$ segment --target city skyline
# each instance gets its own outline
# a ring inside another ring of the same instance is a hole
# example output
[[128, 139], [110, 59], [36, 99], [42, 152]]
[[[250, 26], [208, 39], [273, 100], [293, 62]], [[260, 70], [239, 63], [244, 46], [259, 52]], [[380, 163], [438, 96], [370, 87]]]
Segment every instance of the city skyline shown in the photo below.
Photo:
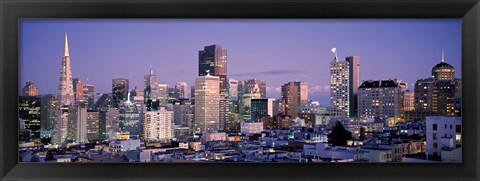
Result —
[[[334, 20], [302, 20], [298, 21], [284, 20], [112, 20], [22, 20], [20, 24], [20, 67], [19, 92], [27, 81], [33, 81], [37, 86], [40, 94], [57, 94], [59, 65], [58, 60], [62, 56], [64, 32], [68, 32], [73, 77], [79, 77], [82, 82], [95, 85], [96, 92], [111, 93], [111, 80], [117, 78], [125, 78], [130, 80], [130, 90], [136, 87], [143, 89], [143, 77], [149, 73], [151, 65], [159, 83], [165, 83], [172, 87], [178, 82], [187, 82], [188, 86], [195, 85], [194, 80], [197, 74], [198, 52], [208, 45], [219, 44], [228, 51], [228, 78], [243, 80], [255, 78], [267, 80], [267, 97], [280, 98], [280, 86], [291, 81], [304, 81], [309, 83], [309, 99], [319, 101], [323, 105], [329, 106], [330, 91], [329, 86], [329, 65], [334, 56], [330, 51], [330, 47], [337, 47], [340, 60], [348, 56], [359, 56], [361, 61], [360, 81], [396, 78], [408, 83], [409, 89], [413, 90], [412, 84], [419, 79], [428, 77], [432, 66], [440, 62], [442, 58], [441, 51], [445, 50], [445, 61], [457, 69], [455, 77], [461, 78], [460, 53], [460, 20]], [[212, 30], [206, 36], [197, 37], [202, 31]], [[244, 25], [255, 25], [258, 29], [252, 30]], [[209, 27], [205, 29], [192, 29], [186, 27]], [[412, 63], [419, 66], [405, 68]], [[384, 47], [381, 41], [393, 47]], [[374, 34], [377, 39], [367, 39]], [[333, 32], [336, 36], [325, 36]], [[398, 43], [393, 45], [389, 40]], [[393, 33], [398, 37], [390, 37]], [[406, 67], [398, 71], [398, 67]]]

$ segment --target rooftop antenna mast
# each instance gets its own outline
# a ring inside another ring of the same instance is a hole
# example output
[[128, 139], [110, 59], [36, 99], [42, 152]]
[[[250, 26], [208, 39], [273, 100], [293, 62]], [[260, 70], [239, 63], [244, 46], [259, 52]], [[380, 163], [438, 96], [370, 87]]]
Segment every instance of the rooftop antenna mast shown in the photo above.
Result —
[[337, 62], [338, 61], [338, 57], [337, 52], [335, 47], [334, 46], [331, 50], [333, 54], [334, 53], [335, 56], [334, 61]]
[[441, 62], [445, 62], [444, 57], [444, 49], [442, 49], [442, 57]]

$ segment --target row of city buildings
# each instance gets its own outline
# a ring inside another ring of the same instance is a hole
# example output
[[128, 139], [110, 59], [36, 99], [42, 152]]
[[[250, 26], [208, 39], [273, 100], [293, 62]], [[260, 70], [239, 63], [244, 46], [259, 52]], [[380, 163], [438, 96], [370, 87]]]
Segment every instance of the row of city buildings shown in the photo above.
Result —
[[[188, 86], [186, 82], [179, 82], [172, 88], [160, 83], [152, 68], [144, 78], [143, 89], [136, 87], [130, 91], [128, 78], [112, 79], [112, 93], [95, 93], [95, 86], [72, 77], [67, 35], [65, 35], [65, 47], [61, 68], [58, 95], [39, 95], [34, 82], [27, 82], [19, 99], [19, 135], [21, 159], [28, 161], [45, 159], [51, 150], [56, 150], [56, 160], [83, 161], [108, 160], [118, 156], [118, 161], [170, 161], [174, 160], [217, 161], [357, 161], [382, 162], [403, 161], [407, 155], [417, 160], [417, 155], [425, 155], [420, 159], [429, 160], [456, 161], [461, 160], [461, 80], [455, 77], [454, 67], [444, 62], [443, 54], [441, 62], [432, 68], [431, 77], [420, 79], [414, 84], [414, 91], [410, 92], [406, 83], [396, 79], [360, 81], [360, 56], [349, 56], [343, 61], [339, 60], [335, 50], [335, 56], [330, 65], [330, 88], [331, 98], [329, 107], [323, 106], [318, 102], [309, 100], [307, 82], [301, 81], [288, 82], [281, 87], [281, 95], [279, 99], [267, 97], [266, 80], [255, 79], [239, 80], [227, 77], [227, 51], [219, 45], [206, 46], [199, 53], [198, 74], [188, 96]], [[328, 136], [338, 121], [353, 135], [346, 145], [328, 145]], [[72, 153], [71, 148], [75, 148], [76, 152]]]

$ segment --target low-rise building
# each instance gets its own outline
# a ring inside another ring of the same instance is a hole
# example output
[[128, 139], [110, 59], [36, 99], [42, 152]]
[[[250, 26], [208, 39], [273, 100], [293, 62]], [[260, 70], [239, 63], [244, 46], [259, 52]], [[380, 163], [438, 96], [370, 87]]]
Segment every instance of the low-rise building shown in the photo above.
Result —
[[462, 137], [462, 130], [461, 117], [452, 117], [434, 116], [430, 116], [426, 118], [426, 129], [427, 155], [428, 159], [444, 160], [441, 158], [442, 150], [449, 151], [461, 147]]
[[262, 132], [263, 130], [263, 122], [244, 121], [243, 121], [241, 123], [241, 133], [244, 134], [257, 134]]

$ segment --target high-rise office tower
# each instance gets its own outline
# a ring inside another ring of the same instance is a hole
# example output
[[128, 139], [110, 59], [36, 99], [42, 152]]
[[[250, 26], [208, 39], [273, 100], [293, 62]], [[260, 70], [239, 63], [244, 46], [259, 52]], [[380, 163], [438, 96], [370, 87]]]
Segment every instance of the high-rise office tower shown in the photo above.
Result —
[[55, 120], [57, 119], [58, 115], [59, 106], [58, 104], [58, 100], [56, 96], [51, 94], [49, 94], [41, 96], [41, 111], [40, 109], [41, 115], [41, 130], [49, 131], [53, 131], [55, 128]]
[[87, 105], [88, 110], [93, 110], [95, 106], [94, 98], [95, 94], [94, 92], [95, 88], [95, 86], [91, 84], [83, 84], [83, 97]]
[[148, 99], [152, 100], [155, 100], [159, 98], [159, 87], [158, 80], [156, 74], [154, 74], [152, 68], [150, 68], [150, 72], [149, 74], [144, 76], [144, 103], [146, 103]]
[[23, 96], [37, 96], [38, 94], [38, 89], [33, 81], [27, 81], [25, 86], [23, 87], [22, 92]]
[[207, 75], [205, 76], [200, 76], [196, 78], [195, 85], [195, 117], [196, 131], [201, 133], [208, 132], [214, 132], [219, 130], [219, 113], [220, 90], [220, 78], [216, 76]]
[[238, 80], [231, 78], [229, 78], [228, 81], [228, 92], [227, 97], [233, 101], [237, 101], [238, 99]]
[[79, 102], [84, 101], [83, 90], [83, 85], [82, 81], [78, 78], [73, 78], [72, 80], [74, 93], [75, 101], [75, 102]]
[[357, 104], [358, 98], [358, 88], [360, 85], [360, 57], [358, 56], [348, 56], [350, 57], [346, 57], [346, 62], [348, 63], [349, 79], [348, 77], [349, 87], [349, 99], [350, 103], [349, 114], [350, 117], [355, 117], [357, 113], [357, 109], [358, 103]]
[[199, 76], [205, 76], [207, 75], [218, 76], [220, 80], [220, 96], [224, 98], [227, 94], [226, 86], [227, 87], [227, 49], [222, 49], [221, 45], [211, 45], [209, 46], [205, 46], [204, 49], [199, 51]]
[[461, 94], [461, 80], [454, 77], [454, 67], [447, 63], [446, 63], [442, 53], [442, 58], [441, 62], [436, 65], [432, 68], [432, 77], [430, 78], [417, 80], [417, 81], [414, 87], [415, 107], [415, 112], [424, 112], [429, 115], [446, 116], [452, 116], [459, 115], [461, 106], [460, 102]]
[[251, 99], [251, 118], [253, 121], [257, 121], [261, 118], [269, 116], [272, 117], [274, 116], [273, 111], [273, 103], [275, 99], [271, 98], [266, 98], [268, 99]]
[[123, 131], [126, 131], [130, 133], [130, 137], [134, 139], [139, 139], [142, 134], [142, 129], [143, 129], [142, 125], [141, 114], [143, 114], [143, 110], [141, 106], [134, 103], [129, 99], [127, 101], [120, 103], [118, 111], [119, 111], [119, 120], [123, 125]]
[[290, 116], [291, 118], [295, 118], [299, 116], [298, 115], [300, 107], [300, 98], [299, 87], [294, 83], [296, 82], [290, 82], [286, 84], [284, 84], [281, 88], [281, 97], [284, 102], [284, 114]]
[[168, 101], [169, 92], [168, 91], [168, 85], [166, 84], [158, 84], [158, 90], [159, 96], [158, 94], [158, 99], [160, 103], [160, 105], [165, 106], [167, 105]]
[[187, 90], [188, 92], [188, 87], [186, 82], [177, 82], [175, 86], [176, 93], [175, 94], [175, 98], [179, 99], [183, 99], [188, 97], [187, 94], [188, 96]]
[[88, 142], [87, 133], [87, 107], [85, 103], [81, 102], [80, 103], [72, 105], [70, 109], [71, 111], [68, 115], [67, 135], [67, 139], [78, 143], [86, 143]]
[[285, 114], [285, 101], [282, 99], [278, 99], [273, 101], [273, 115], [275, 116], [279, 114]]
[[251, 118], [251, 100], [253, 99], [257, 99], [261, 98], [261, 96], [260, 92], [255, 92], [257, 93], [243, 93], [239, 94], [238, 109], [239, 115], [241, 120], [250, 120]]
[[308, 103], [308, 83], [303, 81], [297, 81], [293, 83], [298, 87], [299, 99], [300, 107]]
[[219, 102], [219, 130], [224, 130], [226, 129], [226, 125], [229, 121], [229, 116], [231, 112], [230, 107], [231, 109], [230, 103], [231, 105], [231, 100], [229, 99], [220, 99]]
[[115, 78], [117, 79], [112, 79], [112, 97], [114, 102], [114, 106], [117, 107], [122, 101], [126, 101], [127, 99], [127, 95], [129, 91], [129, 80], [124, 78]]
[[165, 142], [171, 140], [173, 137], [174, 133], [173, 124], [174, 126], [173, 119], [173, 111], [168, 111], [163, 107], [162, 107], [157, 111], [152, 112], [148, 110], [145, 114], [144, 133], [143, 137], [147, 142], [151, 141], [153, 142], [158, 141]]
[[111, 108], [113, 105], [113, 99], [107, 94], [102, 94], [98, 99], [95, 104], [96, 106], [96, 108], [99, 112], [99, 138], [100, 140], [104, 140], [108, 138], [108, 134], [106, 126], [107, 126], [107, 113]]
[[111, 107], [110, 109], [109, 107], [105, 113], [105, 137], [112, 140], [114, 133], [119, 132], [121, 131], [119, 125], [119, 112], [117, 108], [115, 108]]
[[401, 97], [402, 93], [401, 88], [399, 84], [396, 80], [380, 80], [376, 81], [370, 80], [362, 83], [362, 84], [358, 89], [358, 117], [369, 118], [381, 117], [385, 118], [392, 117], [396, 117], [400, 116], [401, 112], [402, 104], [402, 99]]
[[190, 95], [192, 105], [196, 104], [195, 103], [195, 86], [191, 86], [191, 93], [190, 91], [191, 97]]
[[59, 84], [58, 93], [58, 98], [61, 106], [62, 105], [68, 105], [74, 102], [75, 98], [74, 97], [74, 92], [72, 80], [71, 66], [68, 46], [68, 42], [67, 33], [65, 33], [64, 56], [63, 54], [61, 65]]
[[60, 145], [64, 144], [68, 137], [68, 129], [70, 117], [70, 114], [72, 114], [72, 111], [73, 107], [71, 106], [63, 105], [59, 107], [58, 117], [55, 123], [55, 131], [53, 139], [53, 142], [58, 145]]
[[331, 63], [330, 68], [330, 75], [331, 111], [331, 115], [336, 116], [341, 116], [356, 117], [356, 106], [358, 87], [360, 84], [360, 59], [358, 56], [354, 56], [346, 57], [346, 61], [340, 61], [339, 62], [335, 47], [332, 51], [335, 55], [334, 59]]
[[175, 100], [173, 104], [174, 120], [174, 124], [183, 127], [191, 127], [193, 124], [193, 116], [194, 110], [190, 100], [188, 99], [178, 99], [180, 100]]
[[39, 139], [40, 137], [41, 121], [41, 101], [40, 97], [36, 96], [19, 96], [19, 104], [18, 111], [19, 119], [23, 120], [24, 121], [25, 129], [30, 130], [32, 134], [31, 137], [33, 139]]
[[87, 138], [90, 142], [99, 140], [100, 139], [99, 124], [99, 112], [97, 111], [87, 111]]

